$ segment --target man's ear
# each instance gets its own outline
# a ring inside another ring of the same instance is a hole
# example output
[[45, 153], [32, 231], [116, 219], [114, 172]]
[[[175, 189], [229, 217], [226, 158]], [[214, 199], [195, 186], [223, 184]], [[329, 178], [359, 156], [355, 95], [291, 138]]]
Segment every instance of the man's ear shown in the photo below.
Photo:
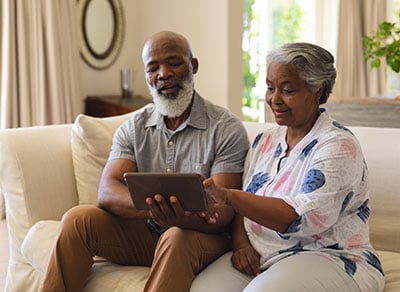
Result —
[[196, 74], [198, 72], [199, 64], [198, 59], [196, 58], [192, 58], [191, 61], [193, 69], [193, 74]]

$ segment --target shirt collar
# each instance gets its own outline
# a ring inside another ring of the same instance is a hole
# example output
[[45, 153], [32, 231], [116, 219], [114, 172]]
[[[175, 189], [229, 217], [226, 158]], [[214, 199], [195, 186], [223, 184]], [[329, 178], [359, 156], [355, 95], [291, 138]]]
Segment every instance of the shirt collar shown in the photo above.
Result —
[[[200, 129], [207, 129], [206, 108], [205, 101], [195, 90], [194, 94], [194, 98], [192, 106], [190, 116], [189, 114], [187, 125], [191, 125], [189, 126]], [[146, 127], [151, 127], [155, 126], [159, 129], [165, 128], [165, 124], [163, 115], [156, 109], [156, 106], [153, 106], [152, 112], [150, 117], [146, 124]]]

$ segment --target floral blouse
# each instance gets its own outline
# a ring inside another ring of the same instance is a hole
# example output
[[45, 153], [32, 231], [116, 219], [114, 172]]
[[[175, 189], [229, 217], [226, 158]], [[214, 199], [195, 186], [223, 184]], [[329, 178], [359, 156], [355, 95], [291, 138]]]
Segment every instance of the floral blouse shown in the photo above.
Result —
[[246, 159], [244, 178], [244, 190], [260, 196], [278, 197], [294, 208], [299, 216], [284, 234], [274, 231], [245, 218], [245, 228], [251, 243], [261, 256], [260, 262], [261, 268], [265, 269], [282, 258], [301, 252], [317, 253], [328, 257], [343, 267], [348, 274], [352, 276], [362, 288], [365, 277], [375, 277], [383, 283], [383, 271], [377, 255], [369, 241], [368, 220], [370, 213], [367, 166], [357, 139], [349, 130], [330, 118], [326, 112], [322, 112], [312, 129], [291, 151], [289, 156], [285, 158], [287, 147], [285, 140], [287, 127], [283, 126], [272, 128], [256, 137]]

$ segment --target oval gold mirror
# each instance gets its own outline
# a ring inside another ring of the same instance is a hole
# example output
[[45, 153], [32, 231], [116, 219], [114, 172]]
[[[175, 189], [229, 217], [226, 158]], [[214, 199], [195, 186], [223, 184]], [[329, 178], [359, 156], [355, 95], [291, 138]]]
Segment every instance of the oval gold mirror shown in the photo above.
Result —
[[80, 27], [79, 32], [80, 49], [81, 55], [87, 64], [93, 68], [98, 69], [104, 69], [111, 65], [116, 59], [122, 47], [124, 30], [124, 17], [120, 0], [78, 0], [78, 18]]

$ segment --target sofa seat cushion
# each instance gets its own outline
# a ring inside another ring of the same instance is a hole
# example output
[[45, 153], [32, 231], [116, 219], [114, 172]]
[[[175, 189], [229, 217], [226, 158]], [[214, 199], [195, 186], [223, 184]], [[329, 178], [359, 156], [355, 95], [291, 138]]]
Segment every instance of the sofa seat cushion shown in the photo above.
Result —
[[[111, 263], [101, 258], [96, 257], [91, 273], [86, 283], [84, 291], [142, 291], [146, 281], [149, 271], [149, 267], [131, 266], [122, 266]], [[47, 221], [40, 221], [33, 225], [27, 234], [21, 246], [21, 251], [27, 262], [37, 270], [40, 274], [44, 274], [49, 256], [51, 252], [60, 225], [60, 221], [45, 220]]]
[[384, 292], [391, 292], [400, 291], [400, 253], [384, 251], [377, 250], [378, 254], [382, 264], [385, 275], [385, 287]]
[[43, 221], [39, 221], [32, 226], [25, 237], [23, 242], [21, 246], [21, 253], [25, 258], [27, 262], [42, 274], [45, 272], [46, 267], [49, 256], [60, 225], [60, 221], [50, 220]]

